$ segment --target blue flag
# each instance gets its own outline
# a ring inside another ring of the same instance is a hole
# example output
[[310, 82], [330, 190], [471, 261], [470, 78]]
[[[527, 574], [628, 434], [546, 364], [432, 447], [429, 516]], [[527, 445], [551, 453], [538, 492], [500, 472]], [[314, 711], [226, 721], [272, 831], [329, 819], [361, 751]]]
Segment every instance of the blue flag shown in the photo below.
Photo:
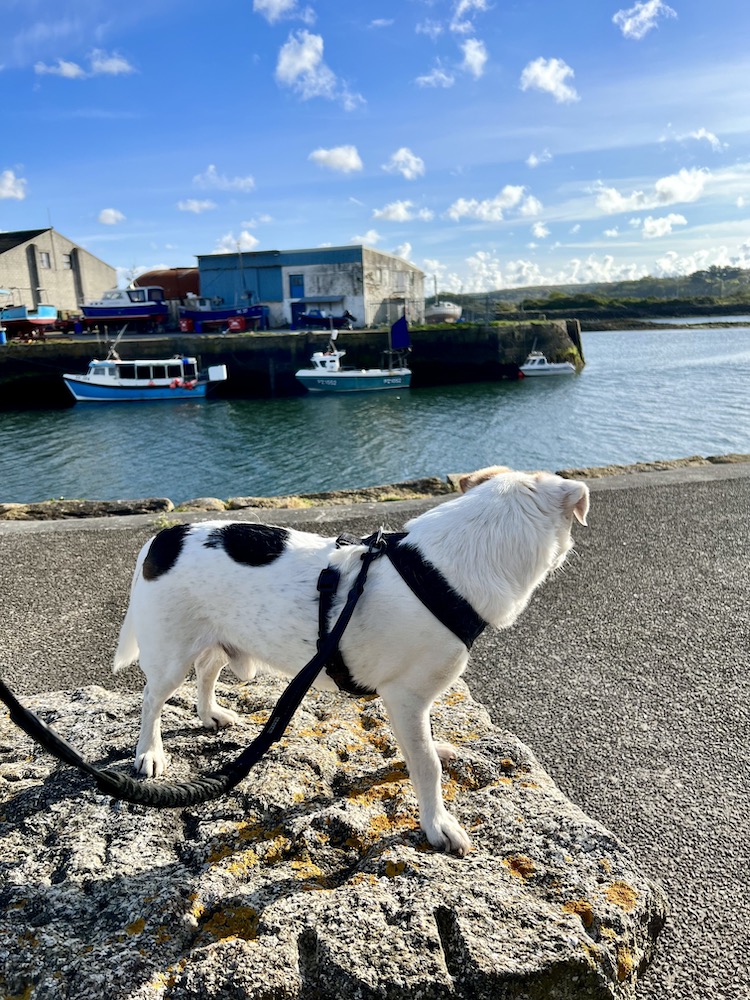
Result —
[[391, 347], [394, 349], [407, 349], [410, 345], [409, 328], [405, 314], [393, 324], [391, 328]]

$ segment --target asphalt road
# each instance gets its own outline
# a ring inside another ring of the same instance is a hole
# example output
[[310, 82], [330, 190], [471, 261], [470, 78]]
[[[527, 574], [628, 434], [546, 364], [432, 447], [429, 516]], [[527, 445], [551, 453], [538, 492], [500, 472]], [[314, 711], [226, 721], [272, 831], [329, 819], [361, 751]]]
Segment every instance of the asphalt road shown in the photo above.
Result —
[[[575, 528], [576, 548], [563, 571], [539, 590], [519, 623], [507, 632], [488, 630], [475, 645], [466, 680], [497, 721], [528, 743], [568, 796], [630, 846], [644, 871], [664, 886], [673, 909], [652, 965], [639, 987], [638, 1000], [747, 1000], [750, 996], [750, 819], [747, 791], [750, 777], [750, 557], [750, 464], [615, 477], [593, 482], [590, 528]], [[10, 686], [22, 694], [98, 683], [109, 687], [141, 687], [137, 669], [114, 678], [109, 671], [136, 553], [155, 525], [149, 516], [76, 522], [0, 523], [0, 668]], [[382, 522], [393, 529], [428, 505], [427, 501], [322, 510], [254, 512], [251, 518], [335, 534], [344, 529], [365, 534]]]

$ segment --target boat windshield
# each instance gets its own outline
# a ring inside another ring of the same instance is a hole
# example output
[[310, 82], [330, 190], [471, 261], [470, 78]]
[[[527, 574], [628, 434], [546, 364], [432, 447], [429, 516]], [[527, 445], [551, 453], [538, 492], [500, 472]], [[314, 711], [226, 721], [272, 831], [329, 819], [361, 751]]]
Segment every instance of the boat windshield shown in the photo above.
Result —
[[114, 300], [122, 298], [122, 291], [118, 289], [114, 289], [104, 293], [103, 298], [105, 300]]
[[128, 295], [131, 302], [146, 302], [146, 294], [145, 289], [133, 289], [128, 291]]

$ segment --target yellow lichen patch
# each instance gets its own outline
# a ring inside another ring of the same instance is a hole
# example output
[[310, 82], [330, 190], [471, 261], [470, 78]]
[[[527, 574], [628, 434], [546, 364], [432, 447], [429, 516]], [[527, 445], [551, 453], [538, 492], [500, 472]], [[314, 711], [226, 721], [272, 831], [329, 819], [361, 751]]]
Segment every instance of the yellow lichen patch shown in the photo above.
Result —
[[313, 862], [309, 855], [306, 855], [301, 858], [290, 862], [290, 866], [298, 878], [305, 879], [316, 879], [323, 878], [323, 872], [321, 868]]
[[403, 764], [397, 764], [388, 771], [362, 780], [347, 791], [347, 798], [367, 802], [376, 802], [392, 798], [401, 793], [401, 784], [409, 779]]
[[511, 874], [520, 879], [525, 880], [533, 876], [536, 872], [536, 867], [533, 860], [524, 855], [516, 854], [503, 859], [503, 864], [510, 870]]
[[384, 814], [380, 814], [373, 817], [370, 822], [370, 831], [374, 834], [380, 835], [385, 834], [390, 834], [418, 828], [418, 822], [415, 816], [408, 814], [398, 813], [392, 816], [388, 816]]
[[593, 909], [588, 900], [581, 898], [582, 899], [570, 900], [565, 902], [562, 907], [564, 912], [577, 915], [581, 920], [585, 927], [590, 927], [593, 921]]
[[173, 966], [168, 968], [164, 973], [160, 972], [156, 973], [148, 985], [149, 990], [155, 994], [159, 991], [170, 989], [174, 986], [178, 975], [185, 967], [187, 960], [183, 959]]
[[128, 935], [137, 935], [142, 933], [145, 928], [146, 923], [144, 917], [139, 917], [128, 925], [125, 929]]
[[259, 913], [251, 906], [239, 906], [216, 912], [203, 924], [203, 930], [218, 939], [237, 938], [249, 941], [256, 940], [259, 922]]
[[402, 861], [395, 862], [391, 860], [387, 860], [385, 866], [385, 873], [388, 878], [394, 878], [403, 873], [406, 866], [406, 863]]
[[617, 977], [619, 982], [623, 982], [632, 975], [634, 967], [634, 960], [630, 951], [624, 946], [618, 946], [616, 950], [617, 958]]
[[450, 693], [443, 699], [443, 703], [449, 706], [453, 706], [464, 702], [466, 698], [465, 694], [455, 691]]
[[637, 891], [627, 883], [620, 880], [611, 883], [605, 890], [605, 894], [609, 902], [618, 906], [626, 912], [632, 912], [635, 908], [638, 897]]
[[608, 874], [610, 874], [612, 870], [612, 866], [608, 858], [601, 858], [598, 863], [603, 870]]
[[226, 866], [226, 871], [236, 876], [241, 878], [246, 875], [258, 865], [258, 857], [256, 851], [249, 849], [233, 857], [232, 861]]

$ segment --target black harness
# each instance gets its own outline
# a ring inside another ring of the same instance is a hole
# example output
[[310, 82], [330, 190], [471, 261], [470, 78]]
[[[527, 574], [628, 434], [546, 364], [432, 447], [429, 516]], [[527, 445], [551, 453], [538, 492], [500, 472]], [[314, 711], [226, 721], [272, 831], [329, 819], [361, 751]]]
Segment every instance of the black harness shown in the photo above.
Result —
[[339, 651], [339, 643], [363, 591], [369, 566], [374, 559], [386, 554], [403, 579], [431, 612], [469, 647], [486, 624], [463, 598], [452, 590], [440, 573], [411, 546], [401, 543], [408, 536], [403, 533], [384, 534], [380, 531], [364, 540], [342, 535], [337, 545], [354, 544], [367, 546], [361, 556], [361, 566], [337, 620], [329, 632], [328, 621], [340, 574], [330, 566], [320, 574], [318, 586], [320, 593], [320, 635], [316, 654], [289, 683], [260, 733], [240, 755], [214, 772], [187, 782], [143, 782], [117, 771], [99, 768], [88, 762], [50, 726], [22, 705], [0, 678], [0, 699], [9, 707], [11, 720], [54, 756], [91, 777], [101, 793], [134, 803], [162, 808], [192, 806], [218, 797], [234, 788], [273, 744], [281, 738], [291, 718], [320, 671], [325, 668], [341, 689], [359, 695], [376, 693], [354, 683]]
[[[418, 550], [408, 543], [408, 532], [394, 532], [381, 535], [382, 550], [406, 584], [432, 614], [461, 640], [468, 650], [487, 624], [460, 594], [455, 591], [436, 567], [422, 557]], [[318, 580], [319, 602], [319, 646], [328, 634], [328, 622], [340, 579], [340, 571], [330, 566], [321, 572]], [[354, 680], [338, 646], [324, 669], [340, 689], [355, 696], [365, 696], [375, 694], [374, 690], [363, 686]], [[350, 545], [371, 545], [376, 535], [363, 539], [343, 533], [336, 541], [337, 548]]]

